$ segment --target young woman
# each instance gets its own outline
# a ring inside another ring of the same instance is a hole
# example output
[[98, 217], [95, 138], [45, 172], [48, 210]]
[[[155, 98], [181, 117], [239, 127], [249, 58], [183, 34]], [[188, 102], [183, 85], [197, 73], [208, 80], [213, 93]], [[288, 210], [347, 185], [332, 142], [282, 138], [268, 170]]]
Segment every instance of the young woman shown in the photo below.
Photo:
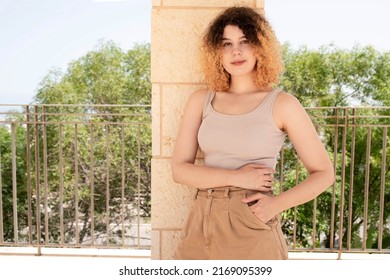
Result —
[[[201, 61], [208, 89], [196, 91], [192, 94], [187, 103], [175, 146], [172, 162], [173, 181], [198, 189], [195, 201], [174, 256], [175, 259], [288, 259], [287, 246], [280, 227], [279, 213], [287, 209], [307, 202], [315, 198], [334, 182], [334, 172], [331, 162], [308, 115], [295, 97], [274, 87], [278, 83], [283, 67], [279, 44], [268, 21], [253, 9], [246, 7], [232, 7], [217, 16], [210, 24], [204, 36]], [[286, 134], [292, 143], [299, 157], [310, 174], [305, 180], [292, 188], [277, 195], [273, 194], [272, 187], [277, 157], [284, 142]], [[199, 166], [194, 163], [199, 148], [203, 151], [205, 164]]]

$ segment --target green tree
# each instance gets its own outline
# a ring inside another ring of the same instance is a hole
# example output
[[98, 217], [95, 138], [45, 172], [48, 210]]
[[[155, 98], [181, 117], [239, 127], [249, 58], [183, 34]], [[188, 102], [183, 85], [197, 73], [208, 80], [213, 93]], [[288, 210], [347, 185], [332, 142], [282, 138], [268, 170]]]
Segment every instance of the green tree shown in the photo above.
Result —
[[[12, 121], [10, 125], [0, 125], [0, 163], [2, 198], [2, 210], [3, 235], [2, 237], [5, 242], [16, 242], [15, 235], [18, 240], [25, 242], [29, 240], [25, 233], [21, 233], [20, 229], [28, 227], [27, 183], [26, 160], [26, 129], [21, 125]], [[15, 195], [13, 186], [14, 182], [16, 189]], [[12, 165], [15, 160], [15, 167]], [[16, 222], [17, 229], [14, 227]]]
[[[78, 229], [78, 242], [85, 242], [94, 231], [95, 238], [106, 230], [107, 222], [110, 228], [108, 234], [121, 233], [122, 229], [111, 225], [120, 223], [122, 218], [129, 222], [135, 214], [131, 207], [140, 206], [142, 216], [150, 217], [150, 171], [151, 145], [150, 108], [146, 106], [135, 107], [126, 105], [149, 105], [151, 101], [150, 62], [150, 44], [138, 44], [128, 51], [124, 51], [112, 42], [101, 42], [96, 48], [80, 58], [70, 63], [65, 73], [53, 70], [43, 79], [34, 100], [41, 105], [39, 115], [42, 123], [39, 127], [39, 134], [45, 136], [46, 143], [40, 143], [42, 152], [47, 149], [47, 164], [41, 157], [41, 166], [47, 165], [47, 178], [40, 179], [44, 194], [47, 187], [52, 210], [48, 221], [51, 226], [48, 242], [60, 242], [59, 228], [61, 221], [59, 208], [61, 204], [65, 205], [63, 211], [63, 223], [66, 228], [65, 242], [74, 241]], [[49, 106], [52, 104], [70, 104], [74, 106]], [[120, 241], [111, 239], [107, 243], [116, 243]], [[135, 199], [139, 191], [141, 196], [141, 200]], [[75, 227], [77, 221], [82, 228]], [[122, 208], [122, 202], [125, 203], [126, 209]], [[50, 183], [45, 187], [45, 180]]]
[[382, 53], [369, 46], [364, 47], [356, 46], [350, 50], [342, 49], [336, 47], [332, 45], [323, 46], [317, 50], [311, 50], [304, 46], [294, 51], [287, 43], [284, 47], [285, 71], [281, 84], [286, 91], [295, 93], [304, 106], [313, 107], [329, 106], [332, 107], [339, 106], [362, 105], [377, 105], [388, 106], [390, 102], [390, 53]]
[[113, 104], [117, 105], [140, 104], [150, 105], [151, 101], [150, 64], [150, 44], [136, 44], [133, 48], [126, 52], [112, 42], [107, 42], [103, 41], [92, 50], [82, 57], [69, 63], [67, 71], [63, 73], [58, 70], [52, 70], [41, 82], [34, 100], [40, 104]]
[[[360, 110], [356, 112], [353, 108], [343, 110], [331, 107], [363, 105], [374, 106], [388, 106], [390, 102], [390, 53], [382, 53], [371, 47], [364, 47], [356, 46], [350, 50], [340, 49], [332, 45], [324, 46], [317, 50], [311, 50], [305, 47], [294, 50], [288, 45], [284, 45], [285, 65], [286, 69], [280, 85], [285, 91], [293, 93], [308, 109], [331, 158], [336, 164], [336, 183], [316, 199], [317, 207], [316, 225], [317, 233], [316, 240], [320, 240], [321, 235], [325, 235], [325, 246], [329, 248], [331, 237], [337, 239], [338, 229], [337, 219], [340, 218], [341, 186], [345, 184], [344, 230], [343, 237], [344, 246], [347, 239], [348, 215], [352, 215], [352, 239], [351, 243], [354, 248], [361, 246], [365, 242], [368, 248], [378, 248], [378, 229], [380, 196], [382, 148], [383, 135], [384, 131], [383, 125], [388, 124], [388, 117], [377, 118], [378, 113], [373, 110]], [[311, 237], [311, 229], [313, 225], [313, 201], [304, 205], [297, 207], [297, 242], [299, 246], [307, 247], [320, 244], [313, 244]], [[285, 187], [290, 187], [304, 178], [305, 171], [300, 164], [297, 177], [294, 165], [285, 165]], [[383, 246], [389, 248], [389, 214], [390, 182], [386, 182], [384, 216], [385, 226], [383, 232]], [[362, 228], [364, 221], [364, 200], [366, 183], [365, 179], [368, 173], [369, 203], [370, 207], [367, 211], [367, 237], [365, 241], [359, 232]], [[294, 208], [283, 213], [286, 220], [284, 227], [285, 232], [291, 233], [294, 228], [293, 218]], [[290, 152], [285, 154], [285, 161], [292, 163], [296, 161], [296, 155]], [[331, 232], [331, 215], [333, 209], [335, 213], [335, 232]], [[345, 175], [342, 179], [341, 163], [343, 159], [346, 163]], [[347, 147], [344, 159], [342, 155], [342, 144], [345, 139]], [[355, 126], [359, 122], [376, 126], [369, 129], [365, 126]], [[390, 154], [388, 134], [385, 138], [387, 150], [386, 154]], [[384, 176], [389, 177], [389, 159], [388, 159]], [[385, 116], [390, 116], [389, 110], [383, 110], [379, 113]], [[328, 107], [321, 110], [310, 110], [311, 107]], [[370, 144], [367, 144], [368, 129], [371, 133]], [[332, 206], [332, 198], [334, 194], [336, 201], [335, 207]], [[352, 137], [355, 137], [355, 147], [352, 151]], [[372, 118], [359, 118], [360, 113]], [[366, 156], [367, 146], [370, 145], [370, 154]], [[287, 150], [292, 149], [291, 144], [287, 144]], [[351, 202], [349, 198], [350, 193], [354, 193]], [[369, 158], [369, 170], [365, 169]], [[348, 207], [350, 202], [352, 205], [350, 214]], [[344, 125], [347, 120], [348, 126]]]

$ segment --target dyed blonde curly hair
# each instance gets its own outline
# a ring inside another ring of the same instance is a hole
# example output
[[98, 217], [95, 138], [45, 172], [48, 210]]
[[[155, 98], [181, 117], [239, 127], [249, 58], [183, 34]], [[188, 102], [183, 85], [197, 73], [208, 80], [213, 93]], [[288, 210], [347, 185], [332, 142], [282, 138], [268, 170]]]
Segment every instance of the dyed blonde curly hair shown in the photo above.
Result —
[[215, 91], [224, 91], [228, 89], [230, 84], [230, 74], [223, 68], [221, 60], [221, 45], [225, 26], [230, 25], [236, 26], [240, 28], [253, 47], [254, 53], [257, 60], [253, 77], [255, 84], [265, 88], [277, 84], [284, 68], [281, 51], [281, 47], [277, 39], [271, 26], [267, 20], [253, 9], [248, 7], [232, 7], [227, 9], [219, 15], [211, 22], [206, 30], [201, 43], [200, 63], [205, 76], [205, 81], [209, 88]]

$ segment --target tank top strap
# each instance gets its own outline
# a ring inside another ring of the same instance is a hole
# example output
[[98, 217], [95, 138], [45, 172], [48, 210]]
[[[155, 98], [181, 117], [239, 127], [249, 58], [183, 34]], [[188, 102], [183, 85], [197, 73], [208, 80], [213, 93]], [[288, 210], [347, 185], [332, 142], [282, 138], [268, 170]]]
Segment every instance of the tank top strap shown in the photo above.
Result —
[[207, 92], [203, 107], [203, 117], [205, 116], [210, 109], [211, 103], [212, 99], [213, 100], [215, 93], [215, 92], [210, 90], [210, 91]]
[[258, 117], [264, 118], [268, 120], [268, 121], [272, 123], [274, 122], [273, 117], [273, 109], [274, 103], [277, 97], [282, 91], [281, 89], [276, 88], [271, 91], [263, 102], [262, 107], [261, 105], [261, 110], [258, 111]]
[[276, 88], [272, 90], [271, 91], [268, 95], [264, 101], [262, 105], [264, 107], [272, 108], [275, 101], [279, 93], [283, 92], [282, 91], [281, 89]]

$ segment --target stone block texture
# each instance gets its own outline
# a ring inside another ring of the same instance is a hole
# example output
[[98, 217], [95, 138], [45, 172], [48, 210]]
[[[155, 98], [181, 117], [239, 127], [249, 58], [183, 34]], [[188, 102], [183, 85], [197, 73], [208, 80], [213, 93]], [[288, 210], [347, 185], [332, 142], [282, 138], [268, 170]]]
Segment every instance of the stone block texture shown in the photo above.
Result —
[[[152, 259], [172, 259], [173, 253], [180, 236], [180, 232], [188, 216], [196, 190], [193, 188], [174, 183], [172, 179], [171, 160], [174, 145], [180, 122], [186, 102], [191, 93], [200, 88], [205, 88], [197, 59], [200, 39], [210, 20], [224, 9], [234, 5], [244, 5], [263, 10], [265, 0], [152, 0], [151, 69], [152, 91], [152, 126], [153, 130], [152, 137], [153, 142], [152, 175]], [[203, 160], [200, 152], [198, 158], [199, 163]]]

